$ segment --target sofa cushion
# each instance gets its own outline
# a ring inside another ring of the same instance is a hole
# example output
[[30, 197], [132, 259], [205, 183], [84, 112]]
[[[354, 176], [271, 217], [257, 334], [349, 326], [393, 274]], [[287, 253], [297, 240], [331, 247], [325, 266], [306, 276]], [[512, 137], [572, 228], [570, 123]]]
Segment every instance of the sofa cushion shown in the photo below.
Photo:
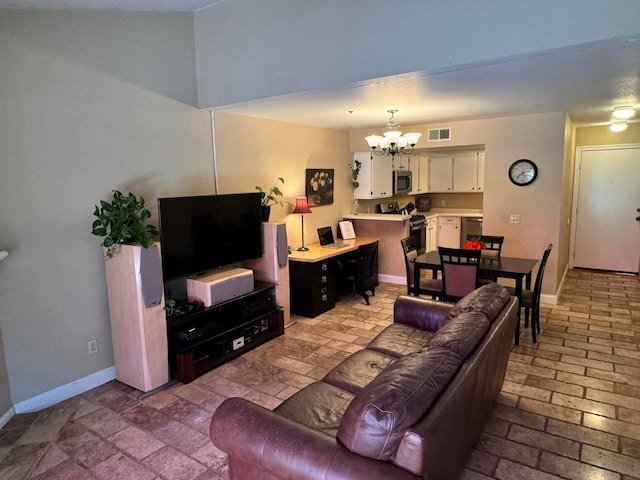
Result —
[[420, 419], [457, 371], [461, 361], [460, 356], [450, 350], [442, 348], [430, 348], [425, 351], [408, 355], [397, 359], [357, 394], [346, 410], [338, 428], [338, 439], [351, 451], [367, 457], [382, 460], [388, 460], [393, 458], [406, 429], [411, 426]]
[[469, 312], [473, 311], [483, 313], [491, 323], [493, 322], [499, 313], [510, 299], [510, 293], [502, 286], [495, 283], [490, 283], [475, 290], [456, 303], [448, 313], [444, 323], [463, 312]]
[[364, 349], [353, 354], [344, 360], [324, 377], [323, 381], [353, 393], [357, 393], [372, 380], [396, 358], [374, 350]]
[[346, 409], [355, 396], [351, 393], [324, 382], [315, 382], [305, 387], [274, 409], [276, 413], [335, 438], [340, 421]]
[[490, 324], [485, 315], [479, 312], [463, 312], [450, 320], [434, 333], [430, 340], [427, 348], [436, 347], [446, 348], [456, 353], [464, 360], [480, 341], [487, 331], [489, 330]]
[[433, 333], [431, 332], [407, 325], [398, 323], [394, 323], [388, 326], [373, 339], [366, 348], [375, 350], [391, 356], [398, 357], [417, 352], [426, 346]]

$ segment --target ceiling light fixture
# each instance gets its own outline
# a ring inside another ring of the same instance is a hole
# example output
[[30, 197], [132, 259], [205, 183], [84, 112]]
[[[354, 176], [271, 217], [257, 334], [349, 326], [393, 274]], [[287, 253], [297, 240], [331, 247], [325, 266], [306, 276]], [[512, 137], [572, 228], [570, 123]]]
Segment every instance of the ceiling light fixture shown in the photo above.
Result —
[[398, 130], [399, 125], [395, 120], [394, 115], [399, 110], [387, 110], [391, 115], [386, 126], [387, 131], [383, 133], [384, 137], [375, 135], [364, 137], [375, 155], [391, 155], [393, 159], [396, 154], [410, 154], [421, 135], [420, 133], [408, 133], [404, 135]]
[[618, 119], [627, 119], [631, 118], [634, 114], [635, 113], [633, 107], [629, 106], [621, 106], [619, 107], [615, 107], [613, 111], [613, 116]]
[[610, 125], [610, 130], [614, 132], [620, 132], [624, 131], [627, 127], [627, 122], [622, 121], [620, 122], [615, 122]]

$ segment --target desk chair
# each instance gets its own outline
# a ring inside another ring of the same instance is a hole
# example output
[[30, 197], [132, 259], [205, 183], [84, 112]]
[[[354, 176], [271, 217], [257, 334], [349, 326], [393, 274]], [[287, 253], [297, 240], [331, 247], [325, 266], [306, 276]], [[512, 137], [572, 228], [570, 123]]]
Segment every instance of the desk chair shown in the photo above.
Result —
[[442, 297], [442, 280], [438, 279], [433, 279], [421, 278], [420, 283], [417, 287], [417, 292], [414, 286], [414, 262], [417, 256], [417, 247], [413, 242], [411, 237], [407, 237], [401, 240], [401, 244], [403, 251], [405, 263], [407, 288], [407, 295], [417, 295], [422, 294], [429, 295], [436, 300]]
[[443, 277], [443, 300], [455, 302], [477, 288], [478, 280], [478, 271], [481, 254], [481, 250], [471, 250], [440, 247], [438, 249], [440, 255]]
[[[540, 304], [541, 288], [545, 267], [553, 245], [550, 243], [542, 256], [536, 277], [533, 290], [522, 289], [522, 298], [520, 303], [520, 307], [525, 309], [525, 327], [529, 326], [529, 313], [531, 310], [531, 319], [532, 341], [536, 343], [537, 338], [537, 333], [540, 333], [540, 327], [539, 314]], [[512, 287], [506, 287], [511, 295], [515, 295], [515, 289]]]
[[337, 262], [342, 273], [342, 278], [351, 288], [352, 294], [358, 294], [364, 298], [366, 305], [370, 305], [369, 296], [366, 291], [371, 291], [371, 295], [375, 297], [375, 288], [378, 284], [378, 241], [368, 244], [359, 246], [358, 251], [352, 256], [345, 258], [339, 258]]

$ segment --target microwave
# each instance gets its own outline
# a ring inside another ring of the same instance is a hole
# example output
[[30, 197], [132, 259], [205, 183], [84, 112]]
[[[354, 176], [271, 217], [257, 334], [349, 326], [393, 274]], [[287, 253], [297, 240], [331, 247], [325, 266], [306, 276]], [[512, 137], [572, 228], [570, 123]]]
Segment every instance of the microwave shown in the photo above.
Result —
[[393, 170], [393, 194], [408, 194], [412, 189], [412, 172], [405, 170]]

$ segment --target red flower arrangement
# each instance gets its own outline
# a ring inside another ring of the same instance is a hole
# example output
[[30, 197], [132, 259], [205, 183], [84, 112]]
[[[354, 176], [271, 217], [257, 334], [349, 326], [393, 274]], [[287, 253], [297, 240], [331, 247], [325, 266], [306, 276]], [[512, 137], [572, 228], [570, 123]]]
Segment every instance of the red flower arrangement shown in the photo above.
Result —
[[484, 249], [484, 243], [480, 241], [466, 241], [463, 246], [463, 249], [474, 250], [479, 250]]

